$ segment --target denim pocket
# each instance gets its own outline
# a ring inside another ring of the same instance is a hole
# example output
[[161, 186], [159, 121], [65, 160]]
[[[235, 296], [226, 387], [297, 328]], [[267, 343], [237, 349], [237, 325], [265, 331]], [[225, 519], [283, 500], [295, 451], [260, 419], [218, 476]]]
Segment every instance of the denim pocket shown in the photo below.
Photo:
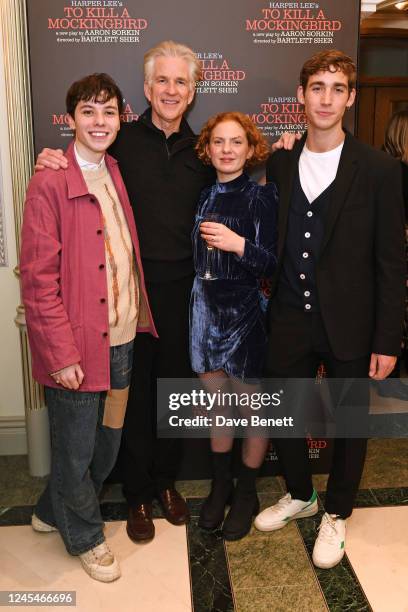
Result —
[[133, 357], [133, 341], [119, 346], [111, 347], [110, 352], [110, 365], [111, 389], [123, 389], [130, 385]]

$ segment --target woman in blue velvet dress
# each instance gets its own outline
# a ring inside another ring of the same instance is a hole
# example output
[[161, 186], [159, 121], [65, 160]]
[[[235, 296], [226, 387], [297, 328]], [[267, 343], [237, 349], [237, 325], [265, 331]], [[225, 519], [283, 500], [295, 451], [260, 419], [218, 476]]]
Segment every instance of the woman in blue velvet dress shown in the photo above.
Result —
[[[192, 293], [190, 315], [190, 343], [192, 367], [202, 380], [207, 390], [240, 393], [260, 392], [256, 380], [261, 376], [267, 339], [259, 289], [259, 279], [272, 276], [276, 262], [277, 193], [274, 184], [261, 186], [250, 179], [243, 169], [265, 160], [269, 151], [265, 140], [247, 116], [235, 111], [213, 116], [203, 128], [197, 146], [198, 157], [216, 167], [217, 183], [201, 194], [193, 232], [194, 255], [196, 274]], [[255, 484], [256, 475], [263, 461], [268, 441], [266, 435], [249, 435], [242, 443], [242, 464], [235, 489], [231, 473], [231, 453], [233, 438], [230, 430], [224, 434], [213, 430], [211, 437], [213, 476], [211, 491], [201, 510], [199, 524], [202, 528], [214, 530], [223, 522], [223, 534], [226, 539], [233, 540], [243, 537], [250, 529], [253, 515], [257, 513], [259, 506]], [[224, 406], [216, 406], [216, 413], [231, 417], [231, 410]], [[239, 415], [248, 417], [251, 409], [239, 409]], [[232, 502], [229, 512], [224, 521], [224, 511], [228, 502]]]

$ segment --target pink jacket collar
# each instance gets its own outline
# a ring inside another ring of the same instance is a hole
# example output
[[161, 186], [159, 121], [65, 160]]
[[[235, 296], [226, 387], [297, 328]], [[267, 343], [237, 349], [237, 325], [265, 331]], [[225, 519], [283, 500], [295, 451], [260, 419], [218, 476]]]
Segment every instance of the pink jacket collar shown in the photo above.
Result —
[[[65, 155], [68, 160], [68, 168], [64, 171], [67, 183], [68, 191], [68, 199], [71, 199], [86, 195], [89, 193], [88, 189], [79, 166], [76, 159], [74, 149], [74, 139], [69, 145]], [[111, 171], [119, 162], [107, 153], [105, 155], [105, 162], [109, 171]]]

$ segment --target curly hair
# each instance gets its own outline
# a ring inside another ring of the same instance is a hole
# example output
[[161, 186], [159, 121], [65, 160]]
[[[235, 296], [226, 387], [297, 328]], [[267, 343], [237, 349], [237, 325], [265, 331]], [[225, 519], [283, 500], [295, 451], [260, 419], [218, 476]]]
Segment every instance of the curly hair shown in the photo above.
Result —
[[386, 151], [394, 157], [408, 164], [408, 110], [403, 110], [395, 113], [391, 118], [386, 129], [384, 148]]
[[347, 77], [349, 90], [356, 88], [356, 66], [354, 62], [351, 58], [341, 51], [333, 49], [328, 51], [322, 51], [314, 55], [305, 62], [300, 73], [300, 84], [305, 91], [310, 77], [319, 72], [326, 71], [333, 72], [341, 72]]
[[245, 132], [249, 145], [254, 148], [253, 154], [244, 166], [248, 167], [256, 165], [265, 161], [270, 153], [270, 148], [265, 138], [260, 132], [248, 116], [240, 112], [233, 111], [231, 112], [225, 112], [217, 114], [209, 118], [201, 131], [195, 149], [200, 160], [207, 165], [211, 165], [211, 160], [208, 155], [206, 149], [210, 142], [212, 132], [217, 125], [223, 122], [229, 121], [233, 121], [239, 124]]

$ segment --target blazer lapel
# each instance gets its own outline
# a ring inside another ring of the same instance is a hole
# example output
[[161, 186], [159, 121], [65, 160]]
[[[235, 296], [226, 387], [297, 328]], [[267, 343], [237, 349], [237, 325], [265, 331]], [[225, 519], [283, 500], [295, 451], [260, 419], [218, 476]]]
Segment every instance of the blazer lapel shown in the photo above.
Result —
[[283, 254], [284, 244], [285, 244], [288, 218], [289, 211], [292, 195], [296, 172], [298, 171], [298, 164], [299, 158], [306, 140], [306, 132], [300, 140], [296, 142], [290, 156], [285, 168], [286, 171], [280, 182], [279, 189], [279, 212], [278, 235], [278, 261]]
[[354, 180], [358, 165], [358, 158], [354, 146], [354, 138], [347, 131], [341, 155], [338, 169], [334, 184], [330, 205], [326, 217], [325, 228], [320, 254], [324, 250], [329, 240], [339, 214], [346, 200]]

